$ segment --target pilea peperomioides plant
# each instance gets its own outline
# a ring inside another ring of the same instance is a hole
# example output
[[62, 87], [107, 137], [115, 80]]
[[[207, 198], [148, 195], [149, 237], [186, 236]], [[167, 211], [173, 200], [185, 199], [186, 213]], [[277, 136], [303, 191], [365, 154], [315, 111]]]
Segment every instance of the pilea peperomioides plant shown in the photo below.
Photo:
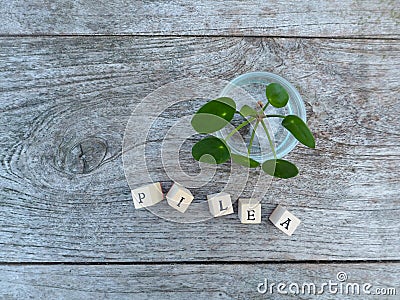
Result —
[[[250, 155], [257, 128], [260, 124], [263, 127], [269, 143], [274, 158], [262, 162], [262, 167], [263, 171], [270, 175], [281, 178], [290, 178], [295, 176], [299, 173], [297, 167], [289, 161], [277, 158], [274, 143], [264, 120], [267, 118], [282, 118], [281, 125], [285, 128], [301, 143], [311, 148], [315, 148], [315, 141], [313, 136], [308, 127], [301, 118], [295, 115], [290, 115], [266, 114], [265, 111], [269, 104], [276, 108], [282, 108], [286, 106], [289, 100], [289, 96], [286, 90], [278, 83], [270, 83], [266, 88], [266, 96], [268, 101], [265, 105], [259, 101], [255, 109], [245, 104], [238, 112], [236, 109], [236, 104], [233, 99], [226, 97], [222, 97], [211, 101], [202, 106], [193, 117], [191, 122], [192, 126], [198, 133], [205, 134], [210, 134], [220, 130], [232, 121], [235, 114], [240, 114], [245, 120], [231, 131], [224, 139], [209, 135], [195, 144], [192, 148], [192, 154], [195, 159], [199, 161], [214, 164], [220, 164], [226, 162], [231, 158], [233, 162], [251, 168], [259, 167], [260, 163], [250, 157]], [[247, 156], [236, 154], [232, 152], [227, 143], [232, 136], [241, 129], [249, 124], [253, 124], [253, 128], [249, 142], [247, 146]]]

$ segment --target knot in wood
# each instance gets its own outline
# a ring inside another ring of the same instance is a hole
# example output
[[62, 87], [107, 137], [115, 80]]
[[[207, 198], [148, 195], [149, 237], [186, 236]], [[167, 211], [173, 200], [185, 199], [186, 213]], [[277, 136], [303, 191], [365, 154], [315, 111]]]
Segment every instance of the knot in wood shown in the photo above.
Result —
[[83, 139], [75, 143], [62, 146], [59, 152], [60, 155], [59, 160], [59, 165], [63, 171], [67, 173], [80, 174], [86, 174], [91, 172], [97, 168], [101, 165], [107, 153], [108, 146], [106, 141], [100, 138], [96, 137], [92, 137]]

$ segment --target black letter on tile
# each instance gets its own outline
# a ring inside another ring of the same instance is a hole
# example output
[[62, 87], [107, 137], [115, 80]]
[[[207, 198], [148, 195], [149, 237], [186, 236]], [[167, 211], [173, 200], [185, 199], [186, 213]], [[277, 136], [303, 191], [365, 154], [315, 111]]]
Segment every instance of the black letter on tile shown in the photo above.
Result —
[[[286, 230], [289, 230], [289, 228], [288, 228], [291, 221], [291, 220], [289, 217], [286, 221], [280, 224], [281, 226], [285, 227]], [[286, 226], [283, 225], [286, 224]]]
[[185, 198], [183, 197], [181, 197], [181, 199], [177, 205], [179, 208], [181, 204]]
[[253, 221], [257, 220], [255, 218], [255, 210], [247, 210], [247, 220]]
[[219, 200], [220, 207], [220, 211], [224, 211], [228, 209], [228, 207], [223, 208], [222, 200]]
[[145, 197], [145, 193], [138, 193], [139, 201], [137, 202], [142, 203], [144, 202], [142, 201]]

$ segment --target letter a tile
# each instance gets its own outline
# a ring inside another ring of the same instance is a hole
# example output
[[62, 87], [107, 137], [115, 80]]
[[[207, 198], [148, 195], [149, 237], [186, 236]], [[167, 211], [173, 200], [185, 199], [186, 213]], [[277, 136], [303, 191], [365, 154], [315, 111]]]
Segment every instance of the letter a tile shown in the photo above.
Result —
[[272, 213], [269, 218], [270, 221], [279, 229], [288, 235], [291, 236], [301, 222], [298, 218], [291, 213], [280, 205], [278, 205], [274, 211]]

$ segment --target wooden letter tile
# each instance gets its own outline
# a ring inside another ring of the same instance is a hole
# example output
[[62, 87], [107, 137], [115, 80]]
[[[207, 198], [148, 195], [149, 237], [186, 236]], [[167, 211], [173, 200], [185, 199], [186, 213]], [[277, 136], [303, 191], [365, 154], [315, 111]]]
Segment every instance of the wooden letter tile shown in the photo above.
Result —
[[279, 229], [288, 235], [291, 236], [301, 222], [298, 218], [291, 213], [280, 205], [278, 205], [274, 211], [272, 213], [269, 218], [270, 221]]
[[131, 190], [133, 200], [135, 208], [137, 209], [146, 207], [151, 206], [158, 203], [163, 200], [164, 196], [161, 188], [161, 184], [158, 182], [147, 185], [137, 188], [138, 189]]

